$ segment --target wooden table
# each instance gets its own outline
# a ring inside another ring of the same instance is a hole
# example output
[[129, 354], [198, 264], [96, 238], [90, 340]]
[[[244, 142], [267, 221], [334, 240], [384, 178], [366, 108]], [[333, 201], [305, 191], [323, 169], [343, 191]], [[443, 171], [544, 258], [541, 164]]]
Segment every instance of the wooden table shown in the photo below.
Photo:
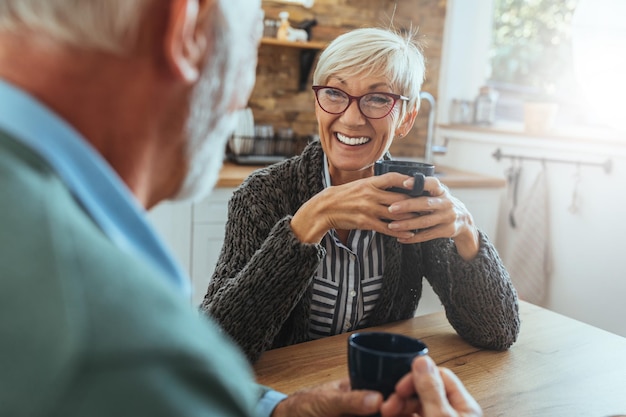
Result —
[[[401, 333], [420, 338], [428, 345], [431, 357], [440, 365], [450, 368], [458, 375], [483, 408], [485, 416], [535, 417], [540, 416], [566, 416], [603, 417], [626, 413], [626, 339], [536, 306], [522, 302], [520, 307], [522, 326], [519, 338], [510, 350], [503, 352], [488, 351], [471, 346], [462, 340], [449, 325], [444, 313], [436, 313], [378, 327], [372, 329]], [[258, 381], [279, 391], [291, 393], [301, 388], [347, 376], [346, 355], [348, 333], [327, 338], [265, 352], [255, 366]]]

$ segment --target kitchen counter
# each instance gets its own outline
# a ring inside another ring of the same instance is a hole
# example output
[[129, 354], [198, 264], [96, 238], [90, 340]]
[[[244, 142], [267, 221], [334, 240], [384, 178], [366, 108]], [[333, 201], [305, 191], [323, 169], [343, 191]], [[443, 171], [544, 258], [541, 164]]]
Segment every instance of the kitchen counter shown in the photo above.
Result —
[[[443, 166], [438, 166], [436, 175], [444, 185], [450, 188], [499, 188], [503, 187], [507, 184], [504, 179], [455, 169]], [[217, 185], [217, 187], [236, 187], [240, 185], [247, 176], [255, 170], [264, 166], [241, 165], [230, 162], [224, 162]]]
[[558, 126], [545, 132], [538, 132], [530, 133], [525, 130], [523, 123], [517, 122], [498, 121], [492, 126], [480, 126], [468, 124], [438, 124], [437, 128], [445, 137], [454, 132], [459, 133], [487, 134], [494, 136], [529, 139], [527, 138], [532, 138], [544, 141], [549, 140], [571, 144], [572, 143], [590, 143], [597, 144], [599, 143], [613, 145], [624, 146], [624, 132], [614, 129], [604, 127], [572, 125]]

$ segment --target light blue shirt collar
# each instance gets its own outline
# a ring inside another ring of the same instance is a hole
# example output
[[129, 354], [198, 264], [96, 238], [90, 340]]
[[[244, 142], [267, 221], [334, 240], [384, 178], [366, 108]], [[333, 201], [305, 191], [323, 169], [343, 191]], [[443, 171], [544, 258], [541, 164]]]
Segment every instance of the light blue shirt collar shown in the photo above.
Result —
[[22, 90], [0, 79], [0, 129], [32, 149], [48, 162], [58, 174], [87, 213], [99, 227], [119, 248], [137, 253], [158, 269], [188, 296], [191, 292], [189, 279], [172, 256], [147, 220], [144, 208], [140, 206], [126, 185], [109, 165], [74, 128], [37, 100]]

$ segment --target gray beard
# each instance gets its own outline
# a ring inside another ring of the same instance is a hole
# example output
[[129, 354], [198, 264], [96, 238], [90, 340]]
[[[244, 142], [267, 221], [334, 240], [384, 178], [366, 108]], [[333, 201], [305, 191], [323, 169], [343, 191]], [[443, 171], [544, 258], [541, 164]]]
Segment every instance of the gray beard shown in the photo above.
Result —
[[[229, 113], [224, 113], [220, 116], [216, 116], [214, 112], [206, 111], [202, 112], [193, 110], [193, 113], [207, 113], [201, 120], [205, 123], [200, 124], [198, 120], [190, 120], [188, 149], [189, 163], [187, 174], [179, 190], [172, 200], [193, 202], [198, 201], [207, 196], [216, 184], [223, 161], [226, 141], [234, 129], [236, 122], [235, 114]], [[202, 105], [198, 103], [191, 103], [196, 109], [200, 109]], [[204, 104], [204, 109], [207, 110], [211, 107]]]

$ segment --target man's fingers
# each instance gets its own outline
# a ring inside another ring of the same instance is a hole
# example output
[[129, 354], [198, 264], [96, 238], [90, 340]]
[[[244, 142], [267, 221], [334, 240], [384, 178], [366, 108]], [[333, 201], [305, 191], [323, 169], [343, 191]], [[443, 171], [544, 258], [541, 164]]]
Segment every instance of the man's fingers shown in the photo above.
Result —
[[381, 407], [381, 414], [383, 417], [411, 415], [420, 409], [420, 403], [417, 397], [408, 397], [410, 398], [401, 397], [395, 393], [394, 393], [385, 401]]
[[472, 411], [473, 415], [477, 416], [482, 415], [482, 409], [476, 400], [469, 393], [458, 377], [450, 370], [446, 368], [443, 368], [439, 371], [447, 391], [446, 394], [452, 407], [457, 410], [464, 409], [468, 411]]
[[423, 356], [415, 359], [412, 364], [413, 374], [413, 382], [418, 393], [425, 414], [429, 416], [428, 409], [437, 410], [441, 410], [447, 403], [445, 388], [439, 370], [433, 360], [427, 356]]
[[383, 400], [382, 395], [376, 392], [355, 390], [348, 393], [339, 393], [326, 397], [324, 402], [320, 404], [322, 408], [320, 416], [327, 410], [327, 415], [360, 415], [367, 416], [375, 413], [379, 410]]
[[339, 417], [347, 415], [356, 416], [368, 416], [378, 412], [383, 401], [382, 394], [374, 391], [356, 390], [350, 390], [349, 379], [344, 379], [301, 390], [291, 395], [277, 405], [272, 416], [277, 417], [291, 417], [295, 416], [306, 417]]

